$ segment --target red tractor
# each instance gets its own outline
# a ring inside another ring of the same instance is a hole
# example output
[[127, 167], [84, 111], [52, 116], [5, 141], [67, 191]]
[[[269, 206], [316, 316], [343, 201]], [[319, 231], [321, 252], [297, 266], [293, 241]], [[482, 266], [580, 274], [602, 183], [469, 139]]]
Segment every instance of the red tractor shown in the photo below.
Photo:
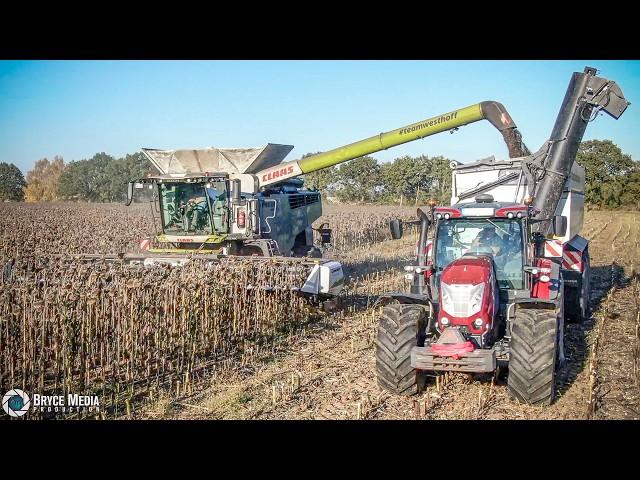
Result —
[[[587, 67], [584, 72], [573, 74], [550, 139], [533, 155], [523, 146], [524, 155], [501, 162], [492, 158], [465, 165], [453, 163], [452, 206], [429, 205], [418, 209], [419, 236], [416, 265], [405, 267], [407, 279], [412, 282], [410, 293], [391, 293], [383, 296], [384, 307], [377, 334], [376, 363], [378, 382], [385, 389], [395, 394], [410, 395], [418, 392], [427, 372], [447, 371], [468, 372], [494, 372], [499, 365], [508, 366], [508, 387], [514, 397], [529, 404], [549, 404], [554, 400], [555, 371], [564, 361], [564, 321], [579, 321], [588, 316], [590, 283], [588, 241], [578, 234], [583, 224], [585, 170], [574, 162], [587, 125], [601, 110], [618, 119], [629, 105], [616, 83], [597, 76], [595, 69]], [[393, 219], [390, 226], [394, 239], [402, 236], [402, 222]]]

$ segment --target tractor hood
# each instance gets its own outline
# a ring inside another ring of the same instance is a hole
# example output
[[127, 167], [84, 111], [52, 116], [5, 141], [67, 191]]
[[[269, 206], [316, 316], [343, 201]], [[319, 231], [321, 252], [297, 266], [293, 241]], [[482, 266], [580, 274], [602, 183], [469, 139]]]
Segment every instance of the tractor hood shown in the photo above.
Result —
[[468, 285], [476, 285], [480, 283], [488, 283], [493, 269], [492, 258], [487, 255], [481, 255], [475, 256], [469, 255], [465, 255], [453, 261], [448, 265], [444, 269], [441, 276], [441, 281], [449, 285], [461, 284]]
[[241, 173], [252, 173], [278, 165], [294, 147], [290, 145], [269, 144], [260, 148], [222, 148], [212, 147], [201, 149], [162, 150], [146, 148], [141, 149], [143, 153], [161, 174], [179, 174], [208, 172]]

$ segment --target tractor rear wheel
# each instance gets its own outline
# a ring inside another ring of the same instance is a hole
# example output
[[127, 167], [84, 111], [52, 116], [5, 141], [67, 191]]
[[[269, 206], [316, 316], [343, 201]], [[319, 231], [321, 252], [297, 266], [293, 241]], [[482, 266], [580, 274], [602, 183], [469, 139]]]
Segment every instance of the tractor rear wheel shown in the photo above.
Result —
[[558, 342], [558, 318], [555, 310], [526, 309], [517, 309], [511, 327], [510, 355], [509, 364], [508, 385], [510, 393], [517, 399], [528, 404], [542, 404], [549, 405], [553, 401], [555, 393], [555, 376]]
[[427, 320], [425, 311], [420, 305], [406, 304], [390, 304], [384, 307], [377, 331], [376, 350], [376, 368], [378, 383], [382, 388], [394, 394], [408, 396], [417, 393], [423, 388], [425, 381], [425, 373], [414, 370], [411, 366], [411, 351], [414, 346], [424, 346]]
[[589, 317], [590, 305], [590, 260], [588, 250], [586, 250], [583, 255], [582, 259], [583, 265], [583, 270], [581, 280], [578, 286], [571, 288], [566, 288], [565, 307], [565, 317], [568, 322], [573, 323], [577, 323], [581, 322]]

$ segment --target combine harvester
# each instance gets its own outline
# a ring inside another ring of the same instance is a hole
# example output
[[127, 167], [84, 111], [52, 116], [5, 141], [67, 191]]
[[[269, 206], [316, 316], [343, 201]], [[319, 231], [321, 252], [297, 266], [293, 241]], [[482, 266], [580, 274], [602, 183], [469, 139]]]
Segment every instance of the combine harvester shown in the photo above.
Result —
[[[416, 265], [405, 267], [407, 279], [412, 282], [410, 293], [391, 293], [383, 297], [385, 304], [377, 332], [376, 367], [379, 385], [394, 394], [409, 395], [421, 390], [427, 372], [442, 371], [473, 372], [494, 372], [499, 365], [509, 366], [508, 387], [514, 398], [529, 404], [548, 404], [553, 401], [556, 369], [564, 362], [564, 321], [581, 321], [589, 315], [590, 271], [588, 241], [579, 235], [583, 223], [585, 170], [574, 161], [588, 123], [602, 110], [617, 120], [629, 105], [616, 83], [597, 76], [595, 69], [587, 67], [584, 72], [573, 74], [549, 140], [534, 154], [525, 153], [501, 162], [492, 158], [465, 165], [452, 162], [452, 206], [431, 206], [418, 208], [416, 224], [421, 225]], [[402, 236], [402, 222], [394, 220], [390, 224], [394, 239]]]
[[[322, 214], [320, 192], [307, 190], [299, 176], [323, 169], [369, 154], [445, 131], [453, 131], [464, 125], [486, 119], [502, 133], [512, 156], [525, 154], [518, 132], [503, 106], [496, 102], [482, 102], [335, 149], [299, 160], [280, 163], [293, 147], [288, 145], [269, 144], [262, 148], [212, 148], [189, 150], [168, 150], [142, 149], [158, 173], [128, 183], [127, 205], [131, 204], [136, 189], [151, 189], [161, 230], [153, 239], [145, 239], [140, 243], [146, 254], [130, 253], [120, 257], [108, 256], [132, 264], [145, 265], [164, 264], [181, 265], [193, 258], [214, 262], [237, 256], [260, 262], [266, 261], [309, 266], [308, 278], [297, 290], [316, 301], [326, 300], [339, 294], [343, 285], [343, 272], [339, 262], [322, 258], [322, 251], [315, 246], [312, 225]], [[329, 244], [331, 232], [324, 224], [319, 230], [322, 246]], [[106, 256], [91, 256], [102, 259]]]

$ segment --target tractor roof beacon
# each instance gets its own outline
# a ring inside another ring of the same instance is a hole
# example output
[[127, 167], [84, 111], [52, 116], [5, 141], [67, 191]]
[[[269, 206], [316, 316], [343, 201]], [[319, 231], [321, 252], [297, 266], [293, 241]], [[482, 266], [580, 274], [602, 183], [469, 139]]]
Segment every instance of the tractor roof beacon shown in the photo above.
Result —
[[[452, 205], [420, 207], [417, 213], [420, 232], [416, 264], [405, 268], [412, 289], [407, 293], [390, 293], [381, 298], [385, 305], [377, 332], [376, 365], [378, 381], [382, 388], [400, 395], [417, 393], [427, 372], [494, 372], [498, 366], [508, 366], [508, 387], [513, 397], [528, 404], [549, 404], [553, 401], [555, 374], [564, 361], [564, 321], [580, 321], [589, 314], [590, 275], [588, 241], [579, 235], [583, 223], [585, 170], [574, 161], [588, 123], [602, 110], [617, 120], [629, 105], [617, 83], [598, 76], [594, 68], [586, 67], [583, 72], [573, 73], [549, 140], [533, 154], [513, 135], [504, 138], [519, 146], [520, 154], [511, 147], [509, 160], [491, 158], [464, 165], [452, 162]], [[400, 220], [393, 220], [390, 225], [393, 238], [403, 235]]]
[[[127, 204], [131, 203], [137, 190], [150, 189], [161, 229], [153, 239], [145, 239], [140, 243], [147, 252], [125, 254], [124, 261], [133, 264], [152, 265], [158, 263], [181, 265], [195, 257], [218, 263], [230, 256], [242, 256], [255, 261], [295, 262], [308, 266], [309, 275], [298, 291], [315, 300], [326, 300], [339, 294], [344, 283], [341, 263], [321, 258], [322, 250], [315, 245], [312, 223], [322, 215], [320, 192], [306, 189], [300, 176], [379, 151], [486, 119], [501, 132], [513, 155], [525, 155], [519, 134], [503, 106], [497, 102], [487, 101], [443, 114], [322, 153], [293, 161], [281, 162], [293, 147], [289, 145], [268, 144], [261, 148], [217, 148], [166, 150], [142, 149], [156, 170], [156, 174], [131, 181], [128, 186]], [[319, 229], [320, 247], [330, 244], [330, 231], [325, 224]]]

